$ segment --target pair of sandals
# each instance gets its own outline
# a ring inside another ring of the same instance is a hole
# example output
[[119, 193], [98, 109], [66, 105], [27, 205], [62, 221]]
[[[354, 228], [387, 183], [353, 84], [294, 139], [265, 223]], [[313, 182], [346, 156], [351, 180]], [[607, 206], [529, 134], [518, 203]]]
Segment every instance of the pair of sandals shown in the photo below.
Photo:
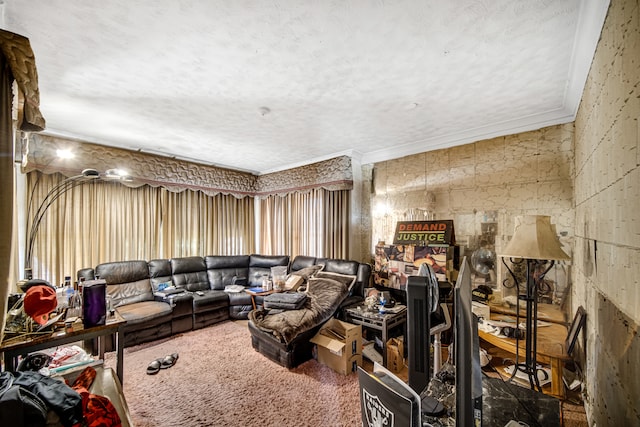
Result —
[[153, 375], [158, 373], [162, 369], [166, 369], [174, 366], [177, 361], [179, 356], [178, 353], [174, 353], [166, 356], [164, 358], [160, 358], [153, 361], [147, 366], [146, 373], [149, 375]]

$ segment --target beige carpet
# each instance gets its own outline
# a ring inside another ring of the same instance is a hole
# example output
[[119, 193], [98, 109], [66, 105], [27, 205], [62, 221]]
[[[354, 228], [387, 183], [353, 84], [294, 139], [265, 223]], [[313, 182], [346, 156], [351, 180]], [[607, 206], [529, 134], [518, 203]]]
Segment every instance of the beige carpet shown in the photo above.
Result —
[[[252, 349], [250, 335], [245, 322], [227, 321], [207, 328], [178, 335], [172, 338], [125, 349], [124, 368], [124, 392], [136, 427], [196, 426], [361, 426], [357, 375], [344, 376], [313, 360], [306, 362], [297, 368], [288, 371]], [[146, 367], [153, 360], [175, 352], [179, 353], [179, 359], [173, 367], [162, 370], [156, 375], [146, 375]], [[114, 366], [114, 357], [112, 353], [106, 355], [106, 365]]]

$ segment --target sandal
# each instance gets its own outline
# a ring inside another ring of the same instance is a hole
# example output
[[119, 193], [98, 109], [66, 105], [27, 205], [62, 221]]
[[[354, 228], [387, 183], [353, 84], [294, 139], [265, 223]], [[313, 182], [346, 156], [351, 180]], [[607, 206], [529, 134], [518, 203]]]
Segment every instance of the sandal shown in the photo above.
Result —
[[157, 359], [153, 361], [147, 366], [146, 373], [149, 375], [153, 375], [158, 373], [161, 368], [163, 360], [164, 359]]
[[160, 368], [162, 369], [166, 369], [171, 367], [174, 366], [178, 358], [178, 353], [173, 353], [173, 354], [166, 356], [161, 360], [161, 364]]

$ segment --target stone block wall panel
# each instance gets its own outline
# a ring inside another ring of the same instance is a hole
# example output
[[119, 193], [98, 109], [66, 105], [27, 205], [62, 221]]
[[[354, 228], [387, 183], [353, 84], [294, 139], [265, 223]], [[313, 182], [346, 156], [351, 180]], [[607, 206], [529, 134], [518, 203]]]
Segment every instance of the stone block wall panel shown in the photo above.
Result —
[[574, 189], [575, 211], [575, 233], [572, 308], [582, 305], [587, 310], [586, 345], [584, 352], [584, 369], [586, 373], [584, 396], [590, 425], [640, 425], [640, 378], [637, 374], [637, 363], [640, 358], [638, 334], [640, 327], [640, 219], [640, 71], [640, 7], [637, 1], [612, 0], [592, 64], [575, 122], [575, 176]]
[[[439, 150], [374, 164], [375, 193], [372, 197], [372, 228], [369, 246], [372, 253], [379, 239], [392, 243], [395, 224], [413, 210], [426, 208], [430, 195], [435, 199], [433, 219], [454, 219], [457, 243], [470, 247], [478, 244], [482, 223], [489, 220], [497, 223], [496, 249], [500, 249], [512, 236], [515, 216], [529, 214], [551, 215], [552, 220], [565, 235], [562, 239], [564, 245], [570, 248], [572, 243], [574, 206], [573, 197], [573, 124], [569, 123], [520, 134], [498, 137], [448, 149]], [[374, 206], [386, 206], [385, 215]], [[499, 266], [497, 283], [501, 282], [502, 271]]]

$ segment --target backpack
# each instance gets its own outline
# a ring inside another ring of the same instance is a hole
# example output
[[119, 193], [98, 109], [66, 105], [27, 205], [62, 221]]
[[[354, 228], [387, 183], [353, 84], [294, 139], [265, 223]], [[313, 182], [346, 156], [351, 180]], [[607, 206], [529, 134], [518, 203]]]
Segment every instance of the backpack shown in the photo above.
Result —
[[7, 426], [44, 427], [46, 424], [48, 408], [40, 398], [26, 388], [13, 384], [14, 376], [9, 372], [2, 372], [0, 375], [0, 425]]

